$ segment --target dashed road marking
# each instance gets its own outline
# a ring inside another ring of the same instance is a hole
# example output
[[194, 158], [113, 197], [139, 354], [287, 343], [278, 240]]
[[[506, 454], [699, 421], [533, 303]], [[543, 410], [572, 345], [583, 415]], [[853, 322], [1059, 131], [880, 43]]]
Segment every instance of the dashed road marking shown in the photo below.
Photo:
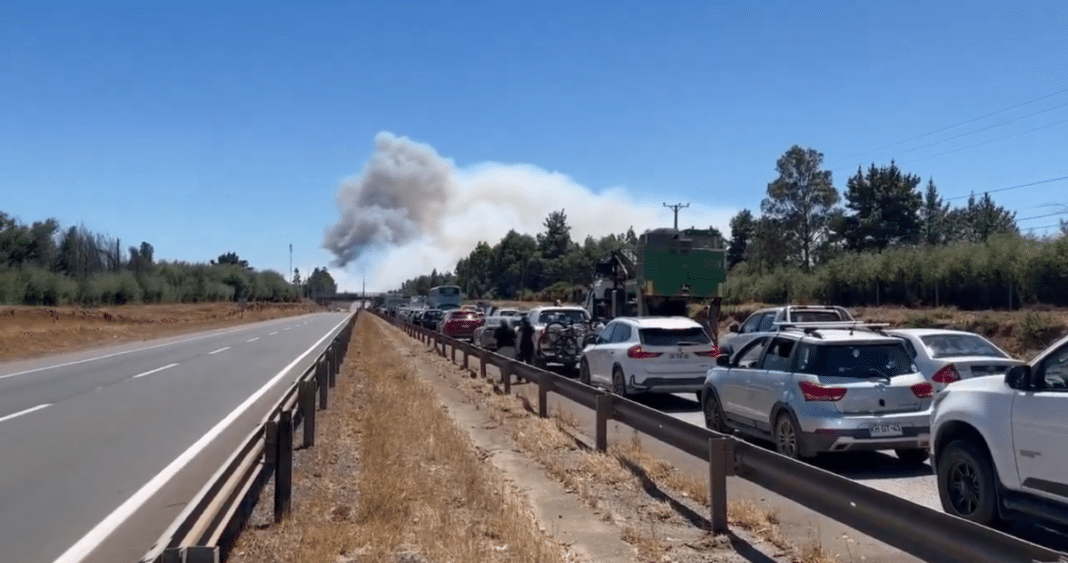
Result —
[[230, 349], [230, 348], [231, 347], [227, 346], [211, 352], [210, 351], [209, 355], [213, 355], [224, 351]]
[[0, 417], [0, 423], [17, 417], [23, 415], [39, 410], [43, 409], [52, 405], [53, 404], [43, 404], [18, 412], [2, 417]]
[[133, 376], [132, 379], [138, 378], [162, 371], [180, 365], [177, 363], [171, 363], [171, 364], [164, 366]]

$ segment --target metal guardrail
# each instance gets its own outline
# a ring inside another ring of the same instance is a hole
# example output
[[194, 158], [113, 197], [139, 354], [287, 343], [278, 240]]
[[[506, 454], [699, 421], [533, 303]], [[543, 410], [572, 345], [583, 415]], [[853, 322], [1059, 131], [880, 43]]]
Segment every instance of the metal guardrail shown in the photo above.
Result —
[[680, 420], [654, 409], [573, 380], [420, 327], [380, 316], [436, 350], [441, 356], [450, 357], [445, 348], [451, 348], [451, 360], [456, 364], [458, 352], [463, 354], [463, 367], [468, 368], [468, 357], [480, 358], [479, 374], [486, 378], [486, 364], [500, 369], [504, 392], [510, 393], [512, 375], [538, 384], [540, 416], [547, 417], [547, 396], [551, 391], [596, 412], [596, 448], [607, 449], [607, 420], [614, 420], [709, 463], [712, 531], [727, 532], [726, 507], [726, 476], [735, 475], [805, 506], [900, 550], [922, 559], [942, 563], [1040, 563], [1068, 561], [1067, 555], [975, 523], [913, 503], [824, 470], [734, 438]]
[[358, 311], [337, 332], [324, 350], [272, 407], [270, 412], [189, 503], [142, 559], [141, 563], [216, 563], [225, 557], [255, 505], [264, 486], [274, 476], [274, 520], [279, 523], [289, 512], [291, 504], [293, 437], [294, 429], [301, 425], [303, 432], [303, 446], [314, 445], [316, 409], [326, 409], [328, 389], [334, 387], [339, 367], [347, 351], [351, 334], [358, 315]]

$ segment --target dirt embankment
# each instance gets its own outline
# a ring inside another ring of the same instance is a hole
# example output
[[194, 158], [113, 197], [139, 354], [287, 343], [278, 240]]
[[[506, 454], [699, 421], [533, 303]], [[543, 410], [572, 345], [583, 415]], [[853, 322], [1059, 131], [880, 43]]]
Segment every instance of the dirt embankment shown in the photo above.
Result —
[[0, 361], [19, 359], [116, 343], [170, 336], [200, 330], [225, 327], [245, 323], [315, 312], [323, 309], [313, 303], [269, 304], [256, 303], [243, 307], [235, 303], [207, 303], [201, 304], [143, 305], [100, 308], [0, 306]]

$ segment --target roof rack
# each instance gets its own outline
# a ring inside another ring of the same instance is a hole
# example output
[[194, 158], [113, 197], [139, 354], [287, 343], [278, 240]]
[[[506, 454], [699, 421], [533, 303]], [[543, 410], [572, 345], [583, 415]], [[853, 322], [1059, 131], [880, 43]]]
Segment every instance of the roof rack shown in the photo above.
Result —
[[874, 323], [859, 321], [837, 321], [815, 322], [785, 322], [779, 321], [772, 324], [780, 331], [791, 329], [801, 329], [807, 334], [813, 334], [820, 329], [843, 329], [853, 331], [859, 329], [868, 330], [882, 334], [882, 329], [888, 327], [890, 323]]

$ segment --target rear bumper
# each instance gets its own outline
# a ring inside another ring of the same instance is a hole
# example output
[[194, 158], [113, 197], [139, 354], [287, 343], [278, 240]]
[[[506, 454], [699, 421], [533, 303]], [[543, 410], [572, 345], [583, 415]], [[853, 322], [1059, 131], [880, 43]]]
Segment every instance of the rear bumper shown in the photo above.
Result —
[[840, 430], [836, 429], [824, 429], [814, 432], [801, 432], [808, 450], [813, 453], [825, 452], [866, 451], [897, 449], [928, 449], [930, 442], [930, 430], [928, 426], [921, 427], [903, 427], [901, 436], [887, 437], [872, 437], [869, 429]]
[[705, 380], [705, 374], [698, 376], [660, 377], [646, 377], [639, 379], [634, 376], [630, 377], [630, 387], [637, 392], [666, 393], [689, 392], [698, 392], [702, 390]]

